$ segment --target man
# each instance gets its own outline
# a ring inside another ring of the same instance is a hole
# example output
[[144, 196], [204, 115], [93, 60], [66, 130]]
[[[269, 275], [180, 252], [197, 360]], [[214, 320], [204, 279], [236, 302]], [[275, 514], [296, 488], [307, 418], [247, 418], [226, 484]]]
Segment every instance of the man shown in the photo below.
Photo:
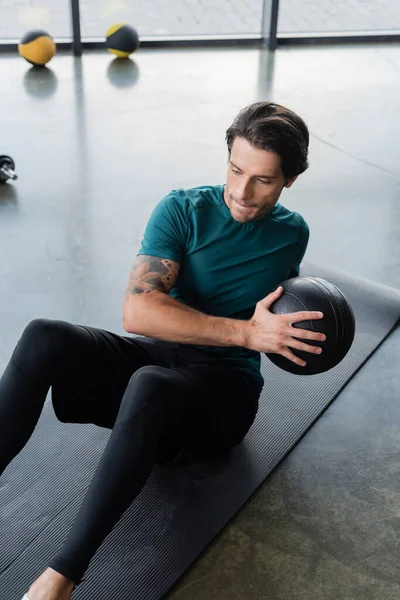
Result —
[[149, 219], [139, 253], [132, 267], [123, 305], [124, 330], [140, 337], [120, 336], [104, 330], [47, 319], [36, 319], [26, 326], [0, 382], [0, 474], [27, 442], [35, 427], [50, 386], [55, 413], [62, 422], [93, 423], [113, 430], [75, 521], [61, 549], [24, 597], [30, 600], [68, 600], [82, 578], [97, 549], [143, 487], [155, 464], [194, 462], [225, 453], [242, 441], [254, 421], [264, 381], [260, 372], [260, 352], [277, 352], [298, 364], [305, 364], [292, 352], [293, 348], [315, 353], [321, 350], [306, 341], [326, 339], [322, 334], [291, 327], [295, 322], [323, 317], [319, 312], [301, 312], [290, 315], [275, 315], [268, 310], [281, 293], [280, 281], [298, 275], [310, 232], [303, 218], [278, 203], [283, 188], [290, 188], [298, 176], [306, 170], [309, 138], [307, 127], [300, 117], [288, 109], [266, 101], [242, 109], [227, 132], [229, 163], [226, 184], [173, 191], [160, 201]]

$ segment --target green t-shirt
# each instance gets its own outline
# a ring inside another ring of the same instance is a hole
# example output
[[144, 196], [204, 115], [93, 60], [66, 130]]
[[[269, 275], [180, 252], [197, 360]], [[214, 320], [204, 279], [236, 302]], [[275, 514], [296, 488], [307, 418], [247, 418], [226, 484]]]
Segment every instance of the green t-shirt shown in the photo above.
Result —
[[[285, 280], [299, 275], [300, 263], [305, 253], [309, 237], [308, 225], [300, 214], [286, 208], [278, 202], [271, 211], [260, 220], [243, 223], [234, 220], [223, 198], [224, 185], [215, 185], [173, 190], [156, 205], [147, 224], [138, 254], [150, 255], [173, 260], [181, 264], [176, 284], [170, 291], [170, 295], [179, 301], [208, 315], [241, 319], [251, 319], [257, 302], [273, 291]], [[199, 346], [194, 347], [217, 356], [251, 375], [261, 388], [265, 383], [260, 371], [261, 359], [260, 353], [243, 347]]]

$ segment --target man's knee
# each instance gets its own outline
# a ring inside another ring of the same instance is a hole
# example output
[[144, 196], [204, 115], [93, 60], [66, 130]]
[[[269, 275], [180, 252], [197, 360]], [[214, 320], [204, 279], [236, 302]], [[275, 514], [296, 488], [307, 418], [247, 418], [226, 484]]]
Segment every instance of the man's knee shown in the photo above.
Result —
[[47, 319], [39, 318], [31, 321], [25, 328], [13, 354], [13, 359], [17, 367], [21, 369], [26, 375], [37, 375], [37, 369], [46, 366], [61, 358], [64, 338], [63, 332], [58, 321]]
[[131, 377], [127, 387], [131, 387], [144, 389], [150, 393], [159, 391], [161, 389], [167, 390], [173, 386], [173, 377], [172, 372], [170, 369], [156, 365], [147, 365], [136, 370]]
[[125, 391], [124, 397], [118, 415], [118, 420], [129, 418], [134, 416], [139, 412], [147, 407], [151, 407], [158, 412], [162, 409], [166, 397], [169, 393], [172, 387], [171, 376], [168, 369], [155, 365], [149, 365], [138, 369], [131, 377]]

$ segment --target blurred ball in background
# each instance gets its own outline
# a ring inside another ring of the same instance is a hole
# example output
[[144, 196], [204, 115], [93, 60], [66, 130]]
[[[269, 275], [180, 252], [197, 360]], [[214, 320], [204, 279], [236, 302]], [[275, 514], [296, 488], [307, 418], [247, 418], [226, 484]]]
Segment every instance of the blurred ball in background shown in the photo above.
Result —
[[34, 30], [26, 33], [22, 38], [18, 46], [19, 53], [26, 61], [35, 66], [44, 66], [53, 58], [56, 52], [56, 45], [52, 37], [45, 30]]
[[122, 23], [117, 23], [109, 28], [106, 33], [106, 46], [109, 52], [116, 55], [119, 58], [127, 58], [137, 50], [139, 46], [139, 37], [137, 31], [130, 25]]

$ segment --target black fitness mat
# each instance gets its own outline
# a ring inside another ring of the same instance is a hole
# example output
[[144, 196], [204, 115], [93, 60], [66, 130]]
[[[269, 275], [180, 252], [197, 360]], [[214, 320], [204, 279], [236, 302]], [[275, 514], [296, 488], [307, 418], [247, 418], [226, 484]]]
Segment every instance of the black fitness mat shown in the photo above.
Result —
[[[73, 596], [78, 600], [127, 600], [149, 600], [162, 598], [235, 514], [338, 394], [342, 388], [395, 326], [400, 316], [400, 291], [314, 264], [306, 264], [300, 274], [321, 277], [337, 285], [346, 295], [354, 310], [356, 321], [356, 337], [351, 350], [342, 362], [332, 371], [316, 376], [293, 375], [280, 370], [263, 355], [262, 368], [265, 384], [260, 400], [260, 409], [256, 420], [242, 445], [236, 448], [227, 459], [213, 464], [156, 468], [141, 493], [105, 541], [95, 556], [86, 574], [86, 581], [79, 586]], [[89, 482], [109, 436], [109, 431], [90, 425], [61, 424], [56, 419], [48, 398], [34, 434], [26, 446], [0, 478], [0, 599], [19, 600], [30, 584], [43, 570], [64, 539], [87, 489]]]

